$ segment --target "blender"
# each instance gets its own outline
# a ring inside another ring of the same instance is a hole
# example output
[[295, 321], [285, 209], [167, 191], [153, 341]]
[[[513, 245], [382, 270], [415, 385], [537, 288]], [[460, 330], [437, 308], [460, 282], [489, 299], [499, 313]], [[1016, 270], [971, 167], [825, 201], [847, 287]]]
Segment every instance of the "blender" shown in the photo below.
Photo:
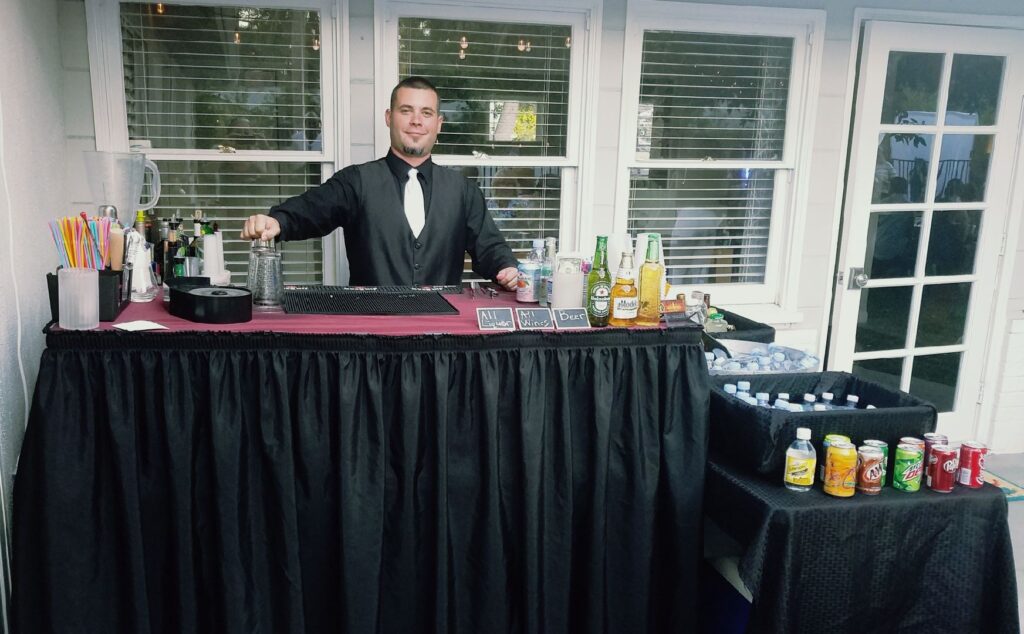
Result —
[[[160, 175], [156, 164], [140, 153], [125, 152], [84, 151], [86, 172], [95, 205], [113, 205], [116, 209], [118, 219], [125, 228], [132, 226], [137, 211], [151, 209], [157, 204], [160, 194]], [[145, 170], [151, 171], [151, 196], [149, 201], [141, 202]]]

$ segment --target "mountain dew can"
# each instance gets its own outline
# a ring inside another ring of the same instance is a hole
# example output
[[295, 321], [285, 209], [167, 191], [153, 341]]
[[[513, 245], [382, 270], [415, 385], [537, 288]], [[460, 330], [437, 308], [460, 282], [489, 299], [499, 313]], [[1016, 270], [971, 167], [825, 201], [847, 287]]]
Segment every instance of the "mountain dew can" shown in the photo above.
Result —
[[887, 472], [887, 466], [889, 457], [888, 442], [873, 439], [863, 440], [863, 445], [868, 446], [875, 447], [881, 450], [883, 454], [882, 467], [882, 486], [886, 486]]
[[924, 450], [916, 445], [900, 443], [896, 449], [892, 485], [894, 489], [906, 492], [916, 492], [920, 489], [923, 470], [923, 460]]

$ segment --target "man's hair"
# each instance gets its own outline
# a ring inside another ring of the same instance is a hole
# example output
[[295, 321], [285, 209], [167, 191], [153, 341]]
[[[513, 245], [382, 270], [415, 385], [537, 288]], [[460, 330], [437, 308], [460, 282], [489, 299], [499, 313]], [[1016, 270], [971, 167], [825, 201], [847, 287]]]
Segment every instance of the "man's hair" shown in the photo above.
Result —
[[390, 108], [394, 109], [396, 105], [397, 94], [400, 88], [409, 88], [434, 91], [438, 98], [438, 108], [440, 108], [440, 97], [439, 92], [434, 84], [426, 78], [421, 76], [410, 76], [402, 80], [393, 88], [390, 99]]

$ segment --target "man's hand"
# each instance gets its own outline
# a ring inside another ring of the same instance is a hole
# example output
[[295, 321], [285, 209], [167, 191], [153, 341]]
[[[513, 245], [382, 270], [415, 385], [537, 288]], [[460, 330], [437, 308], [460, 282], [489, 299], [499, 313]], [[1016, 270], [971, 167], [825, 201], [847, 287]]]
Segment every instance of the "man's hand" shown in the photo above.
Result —
[[241, 234], [241, 239], [251, 239], [270, 240], [280, 234], [280, 225], [278, 221], [267, 215], [260, 214], [251, 216], [245, 221]]
[[506, 290], [511, 291], [515, 290], [518, 282], [518, 269], [514, 267], [508, 267], [498, 272], [494, 280]]

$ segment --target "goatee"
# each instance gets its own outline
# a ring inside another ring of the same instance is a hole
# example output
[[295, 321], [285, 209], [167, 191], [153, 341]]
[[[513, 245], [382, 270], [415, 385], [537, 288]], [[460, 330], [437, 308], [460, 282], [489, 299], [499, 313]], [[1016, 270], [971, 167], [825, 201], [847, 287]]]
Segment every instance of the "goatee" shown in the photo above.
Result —
[[402, 149], [403, 153], [409, 156], [413, 156], [418, 157], [422, 156], [425, 152], [425, 148], [418, 148], [407, 146], [403, 146]]

